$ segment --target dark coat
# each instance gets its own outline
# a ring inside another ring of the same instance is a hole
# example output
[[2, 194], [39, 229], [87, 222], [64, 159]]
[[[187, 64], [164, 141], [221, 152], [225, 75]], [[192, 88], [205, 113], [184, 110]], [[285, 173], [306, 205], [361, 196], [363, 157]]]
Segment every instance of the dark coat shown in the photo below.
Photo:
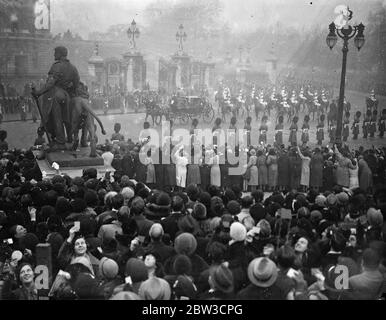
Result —
[[302, 159], [298, 156], [289, 156], [289, 160], [290, 180], [290, 188], [293, 189], [298, 189], [300, 185], [301, 176], [302, 164]]
[[131, 153], [126, 153], [123, 157], [121, 162], [121, 166], [123, 175], [127, 175], [130, 179], [134, 178], [135, 170], [135, 162], [133, 157]]
[[310, 186], [313, 187], [322, 187], [323, 185], [323, 162], [324, 164], [323, 156], [320, 154], [316, 154], [312, 156], [310, 166]]
[[[193, 255], [189, 256], [190, 260], [191, 260], [192, 270], [191, 275], [193, 278], [195, 283], [198, 282], [201, 273], [205, 270], [209, 268], [208, 264], [205, 262], [203, 258], [198, 255], [194, 253]], [[166, 260], [164, 264], [164, 268], [165, 274], [171, 275], [175, 274], [174, 270], [173, 269], [173, 265], [175, 260], [178, 255], [174, 255], [176, 256], [171, 257]]]
[[237, 295], [237, 299], [240, 300], [285, 300], [287, 296], [284, 296], [283, 291], [275, 284], [268, 288], [262, 288], [258, 287], [253, 284], [249, 284], [246, 288], [240, 291]]
[[207, 188], [210, 184], [210, 167], [207, 165], [204, 165], [200, 166], [201, 183], [201, 187], [203, 190], [207, 190]]
[[141, 215], [134, 215], [133, 218], [136, 222], [138, 227], [138, 235], [146, 237], [148, 237], [150, 228], [153, 224], [153, 222], [147, 219], [145, 216]]
[[173, 242], [175, 238], [177, 233], [179, 230], [178, 223], [179, 219], [183, 217], [185, 215], [179, 212], [177, 213], [173, 213], [161, 221], [161, 224], [163, 227], [165, 234], [169, 234], [170, 237]]
[[246, 252], [246, 248], [243, 242], [236, 242], [229, 246], [226, 255], [226, 259], [229, 263], [229, 269], [232, 271], [234, 280], [234, 288], [236, 292], [245, 287], [248, 282], [247, 270], [248, 266], [248, 258]]
[[287, 153], [282, 153], [278, 158], [278, 185], [281, 186], [288, 186], [290, 181], [289, 174], [290, 174], [289, 163], [289, 158]]
[[162, 263], [164, 263], [164, 261], [170, 257], [175, 255], [175, 251], [174, 248], [165, 244], [161, 241], [157, 241], [155, 242], [151, 242], [148, 246], [144, 248], [145, 255], [149, 253], [154, 253], [154, 252], [158, 254], [158, 261]]

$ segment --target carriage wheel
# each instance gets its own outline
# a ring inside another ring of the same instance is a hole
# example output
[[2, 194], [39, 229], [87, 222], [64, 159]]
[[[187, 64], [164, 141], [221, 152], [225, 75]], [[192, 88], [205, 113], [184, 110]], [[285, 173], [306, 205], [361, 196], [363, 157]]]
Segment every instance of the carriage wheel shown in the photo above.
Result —
[[209, 107], [204, 111], [203, 116], [203, 121], [206, 123], [211, 123], [213, 121], [215, 114], [213, 109], [211, 106]]

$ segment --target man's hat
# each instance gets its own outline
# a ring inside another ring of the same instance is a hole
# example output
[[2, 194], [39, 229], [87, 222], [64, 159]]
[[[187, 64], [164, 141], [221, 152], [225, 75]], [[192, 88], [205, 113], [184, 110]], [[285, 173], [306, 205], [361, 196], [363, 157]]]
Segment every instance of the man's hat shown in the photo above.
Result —
[[62, 57], [67, 57], [68, 53], [68, 52], [67, 48], [66, 48], [62, 46], [59, 46], [55, 48], [55, 53], [59, 54]]

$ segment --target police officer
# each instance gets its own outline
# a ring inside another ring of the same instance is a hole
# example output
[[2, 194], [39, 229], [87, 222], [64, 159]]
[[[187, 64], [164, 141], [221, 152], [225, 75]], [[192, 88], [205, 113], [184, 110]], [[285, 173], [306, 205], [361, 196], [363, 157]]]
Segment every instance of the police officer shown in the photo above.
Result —
[[52, 127], [52, 134], [55, 138], [55, 143], [52, 149], [56, 149], [60, 150], [65, 149], [65, 136], [63, 122], [66, 126], [67, 133], [69, 136], [71, 130], [70, 125], [71, 121], [70, 106], [70, 99], [76, 96], [80, 80], [79, 73], [76, 67], [70, 63], [67, 57], [68, 52], [66, 48], [61, 46], [55, 48], [54, 54], [55, 62], [51, 67], [48, 73], [48, 78], [44, 86], [38, 90], [34, 87], [32, 89], [32, 93], [36, 98], [46, 93], [55, 87], [59, 90], [55, 90], [54, 97], [57, 102], [52, 104], [52, 109], [48, 110], [47, 115], [52, 114], [54, 120], [50, 124]]

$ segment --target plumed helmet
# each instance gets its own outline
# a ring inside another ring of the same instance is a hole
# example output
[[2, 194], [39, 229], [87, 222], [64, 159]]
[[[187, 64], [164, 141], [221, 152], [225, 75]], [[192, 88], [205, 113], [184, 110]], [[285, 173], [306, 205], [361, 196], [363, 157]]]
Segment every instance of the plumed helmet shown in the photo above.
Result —
[[282, 123], [284, 120], [284, 118], [281, 114], [279, 117], [279, 123]]
[[61, 57], [67, 57], [68, 53], [67, 47], [66, 49], [64, 46], [59, 46], [55, 48], [55, 53], [57, 54]]

